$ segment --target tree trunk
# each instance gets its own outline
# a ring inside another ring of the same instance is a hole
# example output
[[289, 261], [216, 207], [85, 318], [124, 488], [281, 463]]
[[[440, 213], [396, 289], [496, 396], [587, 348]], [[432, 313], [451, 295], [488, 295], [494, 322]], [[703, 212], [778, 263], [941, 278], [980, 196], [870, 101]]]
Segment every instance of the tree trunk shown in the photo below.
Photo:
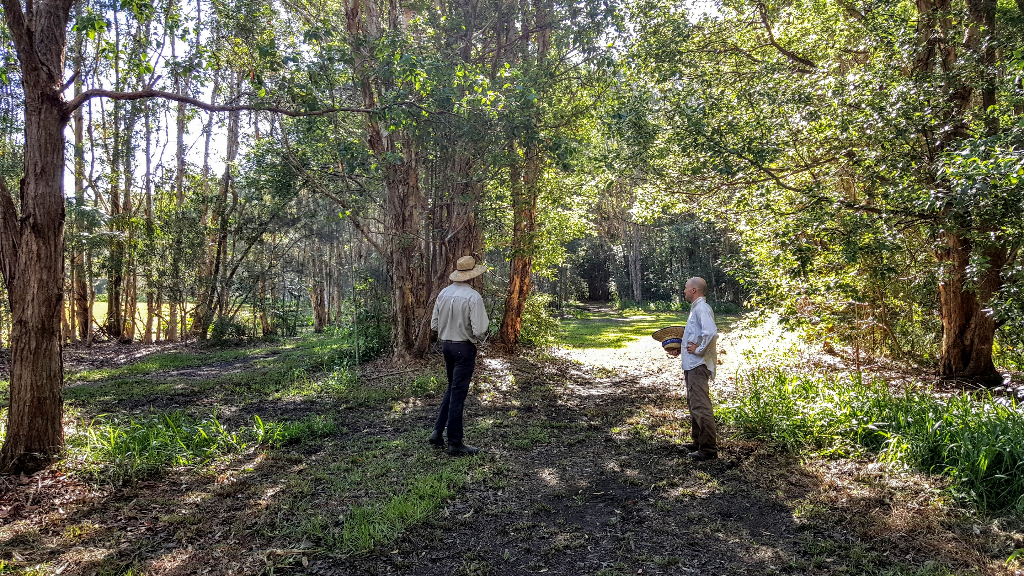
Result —
[[[227, 297], [228, 287], [220, 285], [221, 275], [227, 264], [227, 248], [231, 210], [228, 205], [228, 195], [233, 182], [232, 172], [239, 148], [240, 111], [233, 111], [228, 114], [227, 144], [224, 173], [222, 175], [218, 198], [213, 211], [214, 218], [211, 223], [216, 226], [217, 232], [213, 246], [214, 253], [210, 259], [212, 263], [207, 275], [203, 280], [193, 322], [193, 334], [201, 341], [205, 341], [219, 304]], [[233, 81], [232, 98], [239, 93], [241, 86], [241, 74], [235, 72]]]
[[[429, 345], [429, 316], [431, 311], [427, 309], [426, 267], [423, 217], [425, 213], [426, 204], [419, 180], [420, 158], [414, 137], [405, 130], [383, 132], [376, 117], [369, 116], [367, 120], [368, 145], [373, 154], [386, 166], [384, 177], [386, 217], [385, 226], [389, 233], [388, 240], [383, 249], [392, 283], [393, 300], [392, 345], [394, 354], [399, 360], [425, 354]], [[376, 3], [370, 0], [346, 0], [346, 26], [354, 45], [366, 45], [366, 40], [355, 40], [364, 36], [374, 41], [381, 36], [381, 20]], [[364, 107], [371, 108], [376, 106], [378, 92], [386, 90], [387, 86], [375, 86], [370, 77], [370, 56], [361, 49], [356, 49], [354, 71], [359, 84]]]
[[[73, 254], [73, 291], [74, 307], [76, 316], [74, 320], [77, 328], [78, 339], [85, 340], [89, 339], [91, 319], [91, 310], [88, 305], [88, 290], [86, 285], [85, 250]], [[84, 118], [81, 106], [73, 113], [74, 133], [74, 182], [76, 206], [80, 209], [84, 208], [85, 204], [84, 186], [85, 172]], [[79, 33], [76, 43], [75, 52], [75, 60], [76, 78], [74, 88], [75, 96], [83, 92], [82, 69], [84, 61], [84, 33]]]
[[633, 299], [637, 306], [643, 306], [643, 283], [642, 260], [641, 251], [642, 237], [640, 225], [634, 222], [627, 221], [625, 226], [627, 233], [627, 239], [628, 245], [627, 252], [629, 255], [629, 269]]
[[985, 251], [988, 261], [988, 268], [984, 270], [973, 288], [968, 286], [968, 269], [972, 247], [968, 241], [954, 234], [946, 234], [947, 251], [942, 254], [945, 266], [944, 280], [939, 287], [939, 302], [943, 328], [943, 336], [939, 366], [940, 376], [945, 379], [968, 380], [990, 387], [1001, 385], [1004, 379], [994, 366], [992, 354], [996, 324], [988, 303], [1002, 285], [1001, 272], [1007, 260], [1007, 251], [995, 249]]
[[530, 144], [525, 153], [525, 166], [521, 177], [515, 145], [510, 146], [511, 165], [510, 172], [513, 219], [512, 258], [510, 266], [509, 287], [506, 295], [504, 314], [500, 325], [497, 339], [499, 346], [510, 352], [516, 349], [522, 326], [522, 318], [531, 288], [532, 259], [535, 250], [537, 226], [537, 205], [540, 171], [539, 147], [535, 144]]
[[313, 309], [314, 333], [322, 333], [325, 327], [328, 323], [328, 311], [326, 305], [325, 284], [320, 280], [314, 282], [312, 286], [309, 290], [311, 304]]
[[426, 309], [425, 263], [420, 223], [425, 206], [425, 200], [419, 184], [418, 154], [414, 142], [406, 135], [399, 135], [403, 140], [402, 152], [404, 161], [391, 169], [386, 184], [388, 194], [386, 226], [394, 234], [389, 243], [390, 258], [389, 267], [394, 298], [393, 349], [397, 358], [425, 355], [429, 344], [429, 331], [423, 331], [424, 322], [429, 323], [429, 313]]
[[16, 207], [5, 182], [0, 191], [0, 264], [13, 317], [10, 358], [10, 399], [6, 437], [0, 453], [0, 469], [13, 472], [37, 470], [57, 457], [64, 446], [61, 391], [63, 376], [60, 315], [63, 305], [64, 254], [63, 241], [65, 214], [63, 187], [65, 145], [63, 131], [69, 119], [62, 96], [65, 44], [70, 2], [41, 1], [37, 5], [30, 21], [16, 0], [3, 0], [4, 16], [20, 60], [25, 100], [24, 174], [20, 190], [20, 207]]

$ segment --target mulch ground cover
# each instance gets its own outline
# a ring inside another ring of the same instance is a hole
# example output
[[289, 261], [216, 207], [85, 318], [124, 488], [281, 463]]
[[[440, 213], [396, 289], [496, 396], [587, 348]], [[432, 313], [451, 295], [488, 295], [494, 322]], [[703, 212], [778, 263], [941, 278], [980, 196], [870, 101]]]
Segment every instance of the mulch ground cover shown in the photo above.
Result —
[[[33, 476], [0, 478], [0, 574], [413, 574], [418, 575], [625, 574], [1024, 574], [1007, 556], [1024, 543], [1020, 518], [981, 518], [944, 496], [942, 480], [861, 461], [800, 458], [769, 444], [744, 440], [725, 428], [721, 459], [701, 463], [689, 461], [680, 445], [689, 440], [685, 398], [680, 392], [677, 364], [643, 353], [615, 355], [599, 366], [568, 353], [503, 356], [488, 352], [481, 357], [467, 409], [467, 440], [484, 450], [468, 464], [466, 484], [435, 513], [366, 551], [351, 553], [324, 534], [338, 533], [352, 504], [348, 494], [328, 494], [318, 481], [341, 463], [357, 469], [368, 446], [387, 452], [388, 442], [423, 437], [417, 457], [424, 460], [450, 458], [425, 442], [440, 395], [433, 393], [375, 404], [345, 402], [325, 396], [277, 400], [215, 398], [227, 423], [240, 426], [255, 414], [288, 418], [330, 412], [341, 425], [332, 435], [276, 448], [257, 447], [202, 469], [173, 469], [127, 485], [104, 485], [60, 466]], [[441, 370], [441, 358], [432, 355], [426, 363], [398, 375], [386, 361], [364, 367], [362, 380], [382, 387]], [[173, 405], [210, 407], [210, 396], [186, 388]], [[152, 375], [148, 378], [203, 379], [207, 370]], [[117, 400], [106, 400], [101, 410], [118, 411]], [[140, 398], [132, 398], [123, 407], [138, 410]], [[251, 369], [235, 360], [231, 370]]]

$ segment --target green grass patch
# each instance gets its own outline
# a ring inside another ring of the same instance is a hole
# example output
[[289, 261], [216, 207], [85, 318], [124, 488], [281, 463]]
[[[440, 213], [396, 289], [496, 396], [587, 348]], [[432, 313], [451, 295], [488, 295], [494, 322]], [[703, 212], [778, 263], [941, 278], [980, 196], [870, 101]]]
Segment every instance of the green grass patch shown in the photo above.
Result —
[[681, 312], [652, 312], [629, 315], [606, 312], [591, 312], [582, 317], [562, 320], [561, 344], [577, 348], [620, 348], [642, 337], [648, 337], [659, 328], [670, 325], [685, 325], [688, 314]]
[[163, 371], [200, 367], [211, 364], [245, 358], [260, 353], [263, 349], [243, 348], [226, 350], [203, 352], [178, 352], [156, 353], [149, 355], [137, 362], [116, 368], [106, 368], [90, 369], [71, 374], [66, 378], [70, 382], [93, 382], [110, 379], [147, 375]]
[[135, 376], [90, 384], [70, 387], [64, 390], [63, 394], [66, 400], [75, 402], [88, 403], [111, 402], [140, 399], [150, 397], [166, 397], [191, 394], [203, 389], [211, 388], [214, 384], [209, 381], [201, 381], [187, 382], [183, 380], [157, 380], [144, 376]]
[[[604, 349], [624, 347], [630, 343], [642, 338], [650, 338], [651, 334], [662, 327], [673, 325], [685, 325], [688, 318], [688, 312], [676, 311], [642, 311], [634, 309], [619, 313], [605, 312], [587, 312], [575, 318], [563, 320], [559, 344], [570, 347]], [[719, 330], [723, 331], [734, 322], [737, 316], [718, 315], [716, 320]]]
[[517, 434], [508, 440], [508, 444], [519, 449], [529, 449], [540, 444], [547, 444], [550, 440], [550, 436], [547, 430], [538, 426], [530, 426], [523, 429]]
[[66, 463], [72, 470], [89, 478], [116, 484], [130, 482], [156, 475], [170, 468], [199, 468], [257, 445], [277, 446], [303, 439], [321, 437], [332, 433], [337, 429], [333, 419], [320, 415], [289, 422], [266, 422], [256, 415], [252, 425], [228, 430], [215, 416], [196, 418], [182, 411], [120, 419], [99, 417], [69, 435]]
[[455, 460], [438, 470], [410, 478], [401, 491], [353, 508], [345, 518], [341, 536], [341, 547], [348, 552], [367, 552], [378, 545], [394, 541], [410, 526], [422, 522], [430, 517], [462, 488], [466, 481], [466, 469], [469, 465], [468, 459]]
[[789, 373], [780, 369], [753, 370], [737, 379], [741, 392], [735, 401], [722, 407], [718, 413], [747, 436], [775, 439], [791, 450], [841, 455], [867, 451], [877, 453], [880, 460], [908, 465], [929, 473], [940, 474], [953, 479], [951, 489], [955, 496], [974, 502], [980, 509], [989, 511], [1024, 510], [1024, 410], [1012, 402], [998, 402], [989, 395], [976, 397], [966, 393], [946, 399], [933, 398], [925, 389], [908, 388], [901, 392], [894, 391], [882, 380], [864, 381], [857, 375], [847, 376]]
[[253, 430], [255, 441], [260, 444], [265, 444], [276, 447], [300, 442], [304, 439], [314, 439], [328, 436], [339, 430], [335, 419], [322, 415], [310, 416], [296, 421], [274, 422], [264, 422], [257, 414], [254, 418]]
[[471, 476], [484, 477], [486, 466], [484, 458], [451, 458], [425, 445], [426, 431], [416, 431], [394, 438], [364, 437], [357, 443], [331, 444], [327, 452], [308, 464], [302, 475], [289, 477], [261, 525], [261, 530], [269, 534], [313, 542], [316, 546], [335, 553], [361, 553], [394, 541], [412, 526], [431, 518], [462, 489]]

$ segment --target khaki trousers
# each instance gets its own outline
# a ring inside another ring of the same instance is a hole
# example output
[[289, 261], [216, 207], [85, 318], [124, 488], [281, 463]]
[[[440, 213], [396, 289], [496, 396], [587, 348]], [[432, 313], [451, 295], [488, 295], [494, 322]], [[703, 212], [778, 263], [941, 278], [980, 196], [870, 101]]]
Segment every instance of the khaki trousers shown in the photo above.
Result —
[[706, 365], [702, 364], [693, 369], [684, 371], [687, 396], [687, 403], [690, 414], [692, 433], [692, 442], [697, 446], [697, 450], [708, 455], [717, 454], [717, 431], [709, 391], [709, 381], [711, 373]]

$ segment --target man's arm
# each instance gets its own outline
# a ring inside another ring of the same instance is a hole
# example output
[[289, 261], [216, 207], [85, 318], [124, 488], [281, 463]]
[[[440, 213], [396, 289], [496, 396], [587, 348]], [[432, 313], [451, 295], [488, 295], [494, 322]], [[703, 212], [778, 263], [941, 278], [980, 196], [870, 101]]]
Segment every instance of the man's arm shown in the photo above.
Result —
[[431, 323], [431, 330], [435, 331], [439, 331], [439, 313], [438, 315], [439, 305], [441, 300], [439, 296], [435, 301], [432, 314]]
[[705, 303], [698, 311], [699, 327], [698, 335], [699, 339], [698, 345], [693, 353], [699, 356], [703, 356], [706, 352], [707, 348], [717, 334], [717, 327], [715, 323], [709, 306]]
[[470, 323], [473, 334], [476, 339], [482, 341], [486, 335], [487, 330], [489, 326], [489, 320], [486, 314], [485, 306], [482, 297], [478, 296], [470, 300]]

